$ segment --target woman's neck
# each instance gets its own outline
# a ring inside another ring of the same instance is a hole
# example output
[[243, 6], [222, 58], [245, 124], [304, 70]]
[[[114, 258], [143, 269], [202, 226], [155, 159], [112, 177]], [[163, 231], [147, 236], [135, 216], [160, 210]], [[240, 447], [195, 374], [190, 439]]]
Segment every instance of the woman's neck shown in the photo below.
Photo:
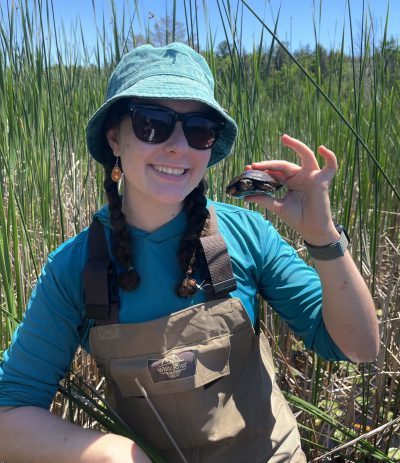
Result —
[[125, 215], [127, 223], [135, 227], [148, 232], [153, 232], [176, 217], [183, 209], [183, 203], [169, 205], [165, 205], [157, 203], [155, 204], [150, 201], [146, 201], [145, 206], [143, 203], [135, 205], [133, 201], [128, 201], [125, 196], [122, 199], [122, 211]]

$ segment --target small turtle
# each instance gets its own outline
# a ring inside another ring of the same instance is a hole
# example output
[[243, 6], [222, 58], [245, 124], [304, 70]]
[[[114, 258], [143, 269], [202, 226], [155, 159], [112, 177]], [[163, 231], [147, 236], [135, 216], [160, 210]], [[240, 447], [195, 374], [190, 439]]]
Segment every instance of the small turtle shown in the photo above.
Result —
[[227, 194], [236, 198], [242, 198], [250, 195], [263, 194], [271, 195], [283, 186], [277, 182], [277, 181], [266, 172], [259, 170], [248, 170], [236, 177], [227, 185], [226, 190]]

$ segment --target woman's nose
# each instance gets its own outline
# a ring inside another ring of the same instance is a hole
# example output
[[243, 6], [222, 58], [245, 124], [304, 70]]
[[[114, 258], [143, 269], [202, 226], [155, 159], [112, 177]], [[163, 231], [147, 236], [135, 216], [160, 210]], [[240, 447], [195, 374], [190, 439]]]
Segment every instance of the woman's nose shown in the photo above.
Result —
[[165, 147], [170, 152], [182, 155], [183, 154], [187, 154], [189, 150], [189, 146], [183, 130], [182, 122], [178, 121], [175, 125], [174, 129], [170, 136], [165, 143]]

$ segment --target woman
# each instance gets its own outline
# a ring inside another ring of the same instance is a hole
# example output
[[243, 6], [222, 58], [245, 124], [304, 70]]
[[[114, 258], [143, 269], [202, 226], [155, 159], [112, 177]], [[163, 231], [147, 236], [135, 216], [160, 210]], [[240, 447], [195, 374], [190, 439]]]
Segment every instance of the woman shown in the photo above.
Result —
[[[246, 168], [266, 170], [287, 187], [288, 193], [280, 200], [265, 196], [250, 196], [246, 199], [271, 210], [304, 237], [318, 273], [306, 265], [259, 214], [238, 207], [207, 201], [204, 177], [207, 168], [229, 155], [236, 136], [236, 124], [214, 99], [214, 81], [205, 60], [186, 45], [176, 43], [162, 48], [142, 46], [124, 56], [110, 79], [106, 103], [92, 116], [87, 128], [88, 151], [105, 167], [105, 186], [109, 204], [95, 215], [94, 225], [67, 242], [51, 254], [32, 296], [23, 322], [4, 357], [0, 379], [0, 457], [9, 462], [146, 462], [150, 461], [130, 439], [83, 429], [52, 416], [47, 409], [79, 343], [92, 353], [110, 383], [110, 399], [124, 419], [158, 449], [169, 462], [264, 462], [305, 462], [295, 421], [274, 380], [274, 370], [268, 345], [258, 328], [256, 293], [262, 294], [309, 346], [326, 358], [373, 361], [378, 351], [378, 329], [372, 299], [346, 248], [343, 232], [332, 223], [328, 189], [337, 168], [335, 155], [323, 146], [318, 149], [326, 164], [321, 170], [312, 151], [301, 142], [284, 134], [281, 142], [299, 155], [300, 165], [282, 161], [262, 161]], [[123, 174], [124, 194], [120, 199], [117, 184]]]

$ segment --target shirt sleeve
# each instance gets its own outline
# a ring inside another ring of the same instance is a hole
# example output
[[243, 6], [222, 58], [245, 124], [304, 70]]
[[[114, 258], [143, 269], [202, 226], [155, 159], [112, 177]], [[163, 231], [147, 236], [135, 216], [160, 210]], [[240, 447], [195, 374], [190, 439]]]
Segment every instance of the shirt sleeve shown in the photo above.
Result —
[[263, 220], [263, 232], [261, 236], [261, 247], [263, 254], [261, 271], [258, 284], [260, 294], [287, 323], [294, 333], [303, 339], [306, 347], [313, 350], [323, 358], [331, 360], [348, 360], [331, 338], [324, 324], [322, 316], [322, 290], [319, 277], [315, 269], [307, 265], [297, 254], [295, 250], [282, 239], [270, 222]]
[[33, 291], [22, 322], [14, 334], [12, 344], [3, 356], [3, 361], [0, 366], [0, 406], [19, 406], [30, 405], [48, 408], [57, 389], [59, 381], [65, 374], [70, 364], [77, 347], [81, 340], [83, 321], [82, 313], [80, 309], [79, 294], [82, 289], [80, 274], [77, 267], [72, 267], [60, 258], [53, 259], [51, 254]]

